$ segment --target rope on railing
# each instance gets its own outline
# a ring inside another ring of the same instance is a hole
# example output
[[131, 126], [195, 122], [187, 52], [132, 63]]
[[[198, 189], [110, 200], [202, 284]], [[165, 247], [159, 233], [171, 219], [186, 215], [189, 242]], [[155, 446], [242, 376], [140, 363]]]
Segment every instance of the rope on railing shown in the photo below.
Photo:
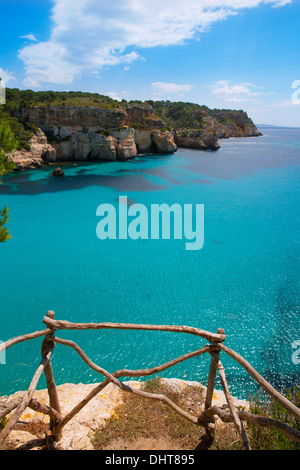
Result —
[[[235, 406], [228, 387], [224, 368], [220, 358], [220, 352], [222, 351], [239, 363], [264, 390], [283, 407], [298, 420], [300, 420], [300, 409], [275, 390], [247, 361], [238, 354], [223, 344], [226, 337], [223, 329], [219, 328], [215, 334], [201, 329], [187, 326], [114, 323], [74, 323], [66, 321], [54, 320], [54, 311], [48, 311], [42, 322], [46, 324], [47, 329], [16, 337], [0, 344], [0, 353], [12, 346], [21, 342], [44, 336], [41, 350], [42, 358], [40, 365], [34, 375], [27, 392], [23, 396], [0, 405], [0, 419], [11, 413], [10, 419], [0, 433], [0, 446], [7, 437], [27, 407], [50, 416], [50, 431], [54, 439], [58, 441], [61, 437], [62, 429], [82, 408], [110, 383], [115, 384], [121, 391], [132, 393], [145, 398], [161, 401], [170, 407], [181, 416], [196, 425], [204, 427], [208, 436], [214, 439], [215, 423], [215, 416], [219, 417], [224, 423], [233, 422], [246, 450], [250, 450], [250, 444], [244, 428], [243, 421], [277, 429], [295, 441], [300, 442], [300, 433], [286, 424], [274, 419], [252, 414], [246, 411], [238, 411]], [[126, 369], [116, 371], [112, 373], [95, 364], [75, 342], [55, 337], [55, 331], [64, 329], [71, 330], [102, 329], [113, 329], [159, 331], [164, 331], [191, 334], [201, 337], [209, 341], [204, 347], [171, 360], [163, 364], [147, 369], [132, 370]], [[195, 416], [181, 408], [167, 397], [161, 394], [150, 393], [134, 388], [118, 379], [122, 377], [143, 377], [158, 373], [184, 361], [209, 352], [211, 359], [204, 409], [199, 416]], [[73, 348], [90, 368], [106, 378], [67, 414], [63, 417], [50, 359], [56, 343]], [[45, 374], [49, 398], [49, 406], [39, 403], [33, 396], [43, 371]], [[227, 403], [220, 407], [212, 404], [212, 400], [217, 370]]]

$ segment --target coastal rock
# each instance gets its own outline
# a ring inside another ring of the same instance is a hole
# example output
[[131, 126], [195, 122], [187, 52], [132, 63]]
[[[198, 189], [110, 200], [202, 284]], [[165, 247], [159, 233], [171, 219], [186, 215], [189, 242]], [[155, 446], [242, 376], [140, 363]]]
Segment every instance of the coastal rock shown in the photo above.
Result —
[[133, 158], [137, 155], [137, 147], [135, 141], [135, 129], [127, 127], [122, 128], [117, 130], [112, 130], [112, 135], [117, 141], [116, 151], [118, 160], [125, 160]]
[[53, 146], [48, 143], [47, 138], [43, 132], [39, 129], [38, 133], [34, 135], [29, 141], [30, 147], [30, 151], [23, 150], [15, 151], [9, 154], [9, 158], [15, 163], [17, 169], [34, 168], [41, 167], [44, 163], [45, 160], [51, 161], [55, 161], [56, 157], [56, 152]]
[[233, 110], [219, 110], [214, 113], [214, 120], [212, 123], [214, 128], [217, 130], [219, 138], [242, 137], [249, 137], [260, 136], [262, 135], [254, 125], [252, 121], [248, 116], [246, 112]]
[[38, 444], [39, 440], [38, 437], [26, 431], [12, 430], [7, 439], [7, 443], [9, 448], [13, 448], [14, 450], [18, 450], [22, 448], [26, 445], [31, 444], [33, 445]]
[[142, 154], [145, 153], [150, 153], [152, 150], [152, 133], [150, 130], [136, 129], [135, 132], [135, 141], [137, 148], [138, 153]]
[[[116, 160], [116, 147], [117, 141], [112, 136], [91, 132], [84, 133], [79, 131], [72, 134], [69, 139], [56, 142], [52, 144], [56, 151], [56, 161], [81, 161], [96, 160], [109, 161]], [[54, 160], [46, 160], [50, 162]]]
[[[190, 113], [188, 118], [176, 114], [172, 108], [166, 108], [171, 114], [165, 116], [175, 122], [174, 131], [167, 130], [166, 124], [154, 113], [154, 101], [153, 106], [149, 104], [128, 104], [115, 108], [103, 108], [84, 106], [40, 106], [22, 107], [14, 113], [21, 123], [38, 126], [39, 131], [30, 141], [31, 148], [29, 152], [23, 150], [12, 153], [11, 158], [16, 164], [17, 168], [30, 168], [42, 166], [44, 162], [93, 161], [109, 161], [133, 159], [137, 154], [150, 153], [162, 153], [167, 154], [175, 152], [178, 147], [202, 150], [216, 150], [220, 148], [219, 139], [231, 137], [246, 137], [262, 135], [244, 111], [210, 109], [204, 106], [188, 108]], [[189, 129], [179, 128], [176, 123], [188, 121]], [[184, 103], [179, 103], [179, 111], [184, 109]], [[158, 107], [158, 113], [163, 111]]]
[[77, 127], [80, 130], [93, 128], [99, 130], [121, 127], [126, 124], [127, 115], [126, 111], [120, 108], [107, 109], [105, 108], [95, 108], [84, 106], [34, 106], [29, 108], [22, 107], [17, 111], [16, 115], [21, 122], [28, 122], [36, 124], [45, 132], [50, 132], [54, 135], [58, 135], [62, 128], [65, 134], [67, 129], [73, 129]]
[[178, 147], [184, 148], [188, 148], [200, 150], [206, 150], [210, 149], [212, 150], [216, 150], [221, 147], [218, 142], [218, 136], [216, 130], [207, 130], [203, 131], [195, 130], [190, 130], [182, 130], [176, 131], [175, 137], [175, 141]]
[[165, 123], [159, 118], [155, 114], [153, 108], [149, 105], [144, 105], [146, 104], [141, 105], [133, 104], [134, 105], [129, 105], [125, 108], [127, 116], [126, 121], [127, 125], [136, 129], [142, 129], [147, 130], [160, 129], [164, 127]]
[[167, 153], [166, 154], [175, 152], [177, 150], [177, 146], [174, 140], [174, 133], [169, 131], [163, 131], [157, 130], [152, 132], [152, 141], [155, 147], [156, 151], [156, 152], [161, 153]]
[[54, 168], [53, 172], [50, 173], [50, 175], [58, 177], [64, 176], [64, 171], [59, 167], [55, 169]]

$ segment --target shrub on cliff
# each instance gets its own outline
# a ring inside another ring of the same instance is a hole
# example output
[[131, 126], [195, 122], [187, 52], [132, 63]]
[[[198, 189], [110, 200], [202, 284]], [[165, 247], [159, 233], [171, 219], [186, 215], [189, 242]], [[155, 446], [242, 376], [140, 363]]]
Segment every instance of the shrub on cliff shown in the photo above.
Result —
[[8, 231], [5, 225], [9, 220], [8, 215], [9, 210], [5, 205], [4, 207], [1, 211], [0, 209], [0, 242], [4, 242], [11, 238], [11, 236]]
[[[5, 113], [0, 114], [0, 176], [8, 173], [13, 170], [15, 165], [5, 154], [19, 147], [19, 143], [14, 132], [10, 125], [9, 120], [5, 115]], [[7, 229], [5, 226], [8, 221], [8, 213], [9, 211], [5, 205], [4, 207], [0, 212], [0, 242], [4, 242], [11, 238]]]
[[[300, 450], [300, 443], [290, 439], [276, 429], [264, 427], [253, 424], [248, 424], [251, 434], [251, 446], [253, 450]], [[257, 396], [250, 401], [250, 411], [251, 413], [264, 416], [278, 420], [292, 427], [297, 431], [300, 431], [300, 425], [296, 418], [293, 417], [274, 400], [266, 401], [265, 397]], [[293, 387], [285, 392], [285, 397], [299, 408], [300, 404], [300, 385]]]
[[0, 108], [0, 149], [4, 150], [7, 153], [13, 150], [18, 150], [22, 149], [29, 150], [30, 148], [29, 141], [33, 134], [36, 129], [30, 123], [26, 127], [21, 123], [14, 117]]
[[12, 115], [21, 107], [42, 106], [83, 106], [107, 108], [114, 108], [119, 106], [119, 102], [107, 96], [96, 93], [92, 93], [75, 91], [66, 92], [42, 91], [35, 92], [32, 90], [20, 90], [16, 88], [12, 89], [8, 88], [6, 90], [6, 100], [5, 111]]

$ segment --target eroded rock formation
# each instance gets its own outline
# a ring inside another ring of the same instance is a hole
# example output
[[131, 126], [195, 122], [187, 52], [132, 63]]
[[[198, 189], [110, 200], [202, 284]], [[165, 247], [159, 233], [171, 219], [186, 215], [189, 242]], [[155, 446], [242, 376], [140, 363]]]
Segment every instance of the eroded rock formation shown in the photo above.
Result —
[[195, 128], [181, 129], [170, 129], [165, 124], [155, 113], [151, 106], [134, 104], [124, 107], [110, 109], [84, 106], [37, 106], [20, 108], [16, 113], [17, 118], [24, 124], [33, 124], [39, 128], [37, 134], [33, 136], [30, 142], [30, 151], [21, 151], [15, 152], [10, 156], [18, 168], [37, 167], [47, 163], [75, 161], [103, 161], [126, 160], [134, 158], [139, 154], [172, 153], [176, 151], [178, 147], [205, 150], [217, 150], [220, 146], [218, 142], [220, 138], [261, 135], [247, 114], [241, 111], [215, 110], [211, 111], [203, 110], [198, 111], [193, 118], [195, 122]]

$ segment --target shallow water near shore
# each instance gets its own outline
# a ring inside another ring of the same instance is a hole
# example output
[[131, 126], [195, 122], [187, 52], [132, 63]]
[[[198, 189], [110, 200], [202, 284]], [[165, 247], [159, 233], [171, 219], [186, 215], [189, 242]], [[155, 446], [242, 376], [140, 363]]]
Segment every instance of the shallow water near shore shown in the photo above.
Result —
[[[1, 321], [0, 340], [4, 341], [15, 336], [43, 329], [42, 320], [48, 309], [54, 310], [57, 319], [79, 322], [113, 322], [188, 325], [215, 332], [219, 326], [225, 329], [226, 345], [238, 352], [277, 388], [288, 387], [299, 382], [299, 366], [294, 342], [300, 339], [299, 290], [299, 195], [300, 129], [269, 128], [261, 130], [263, 137], [220, 140], [221, 149], [215, 152], [180, 149], [173, 155], [145, 155], [126, 162], [68, 164], [63, 166], [66, 175], [62, 178], [50, 177], [51, 166], [7, 175], [0, 186], [0, 207], [9, 206], [11, 220], [7, 226], [14, 238], [0, 245], [1, 301]], [[117, 207], [119, 195], [128, 197], [128, 204], [141, 203], [148, 207], [153, 203], [205, 204], [204, 247], [198, 251], [186, 251], [184, 240], [99, 240], [96, 235], [96, 208], [103, 203], [110, 203]], [[95, 363], [111, 372], [125, 368], [133, 369], [153, 367], [207, 344], [205, 340], [181, 333], [99, 330], [95, 331], [59, 331], [58, 336], [76, 341]], [[41, 338], [11, 347], [6, 353], [6, 364], [0, 364], [0, 395], [7, 395], [27, 388], [40, 359]], [[100, 381], [100, 376], [88, 368], [74, 350], [58, 344], [52, 359], [56, 383], [91, 383]], [[221, 357], [232, 394], [244, 399], [257, 389], [253, 381], [239, 365], [222, 353]], [[161, 376], [206, 382], [209, 368], [209, 357], [201, 356], [164, 371]], [[42, 377], [38, 388], [45, 388], [45, 382]]]

